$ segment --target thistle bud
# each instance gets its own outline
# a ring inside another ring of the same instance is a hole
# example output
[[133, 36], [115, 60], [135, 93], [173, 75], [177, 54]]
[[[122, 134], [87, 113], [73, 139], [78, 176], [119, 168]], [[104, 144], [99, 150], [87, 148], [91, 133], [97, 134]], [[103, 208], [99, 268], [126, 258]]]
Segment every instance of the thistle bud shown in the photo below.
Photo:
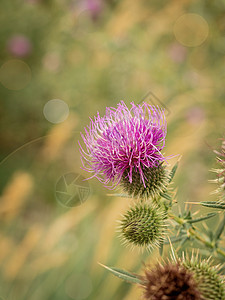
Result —
[[225, 289], [224, 282], [222, 278], [218, 273], [219, 268], [217, 267], [219, 266], [211, 266], [211, 264], [209, 260], [205, 260], [201, 261], [197, 258], [194, 258], [194, 255], [190, 260], [188, 259], [184, 259], [182, 263], [183, 263], [183, 266], [193, 273], [194, 278], [197, 283], [198, 287], [199, 290], [204, 299], [216, 300], [220, 300], [225, 299]]
[[166, 215], [162, 208], [157, 207], [153, 205], [147, 204], [137, 204], [128, 210], [121, 221], [120, 227], [121, 235], [123, 239], [126, 244], [131, 244], [132, 246], [136, 246], [145, 247], [150, 250], [155, 246], [159, 246], [162, 241], [163, 241], [165, 233], [164, 234], [165, 228], [165, 221]]

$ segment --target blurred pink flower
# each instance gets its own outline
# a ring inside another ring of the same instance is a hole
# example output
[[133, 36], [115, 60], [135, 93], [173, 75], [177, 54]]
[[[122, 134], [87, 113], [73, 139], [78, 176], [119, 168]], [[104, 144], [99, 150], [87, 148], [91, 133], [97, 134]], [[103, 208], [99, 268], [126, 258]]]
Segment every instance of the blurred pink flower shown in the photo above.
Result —
[[17, 57], [24, 57], [28, 56], [31, 52], [32, 48], [32, 46], [29, 40], [26, 36], [22, 35], [14, 35], [8, 40], [7, 45], [8, 52], [13, 55]]
[[85, 0], [84, 3], [84, 9], [89, 11], [91, 18], [95, 21], [100, 15], [102, 11], [103, 5], [102, 6], [102, 1], [100, 0]]
[[204, 110], [200, 107], [196, 107], [198, 106], [194, 107], [193, 107], [188, 110], [186, 114], [187, 121], [191, 124], [193, 124], [193, 125], [201, 123], [205, 118], [205, 114]]
[[172, 61], [174, 61], [176, 63], [180, 63], [184, 61], [187, 55], [187, 51], [185, 47], [177, 43], [172, 43], [174, 44], [171, 44], [168, 50], [168, 54]]

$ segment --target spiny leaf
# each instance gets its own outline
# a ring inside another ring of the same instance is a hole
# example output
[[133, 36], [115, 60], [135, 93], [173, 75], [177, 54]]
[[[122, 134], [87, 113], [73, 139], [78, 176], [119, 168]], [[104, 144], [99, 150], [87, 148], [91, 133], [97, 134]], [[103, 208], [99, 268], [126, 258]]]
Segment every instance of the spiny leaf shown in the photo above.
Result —
[[224, 229], [225, 225], [225, 214], [223, 218], [223, 219], [218, 228], [215, 234], [214, 239], [216, 241], [219, 239]]
[[211, 201], [204, 201], [199, 203], [202, 204], [200, 205], [207, 207], [221, 209], [225, 209], [225, 203], [223, 204], [224, 203], [219, 203]]
[[218, 214], [216, 213], [208, 213], [206, 216], [199, 218], [191, 220], [188, 220], [187, 223], [191, 223], [190, 224], [199, 222], [205, 220], [209, 219], [210, 218], [215, 216], [216, 215]]
[[109, 271], [114, 275], [119, 278], [124, 280], [130, 283], [143, 284], [143, 282], [137, 275], [133, 274], [130, 273], [124, 270], [118, 269], [119, 268], [109, 267], [104, 265], [100, 263], [99, 264]]
[[170, 173], [170, 177], [169, 182], [170, 183], [174, 177], [178, 167], [179, 161], [173, 166], [173, 167]]

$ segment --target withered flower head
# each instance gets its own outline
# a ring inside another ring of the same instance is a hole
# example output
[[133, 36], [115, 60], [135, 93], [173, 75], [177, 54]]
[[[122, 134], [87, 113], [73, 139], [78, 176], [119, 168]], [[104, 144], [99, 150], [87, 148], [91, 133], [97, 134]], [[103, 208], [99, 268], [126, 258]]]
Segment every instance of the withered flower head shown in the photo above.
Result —
[[196, 282], [191, 271], [187, 270], [184, 266], [179, 263], [170, 262], [164, 265], [158, 264], [152, 269], [148, 268], [145, 272], [144, 283], [145, 281], [145, 286], [144, 298], [148, 300], [198, 300], [202, 299]]

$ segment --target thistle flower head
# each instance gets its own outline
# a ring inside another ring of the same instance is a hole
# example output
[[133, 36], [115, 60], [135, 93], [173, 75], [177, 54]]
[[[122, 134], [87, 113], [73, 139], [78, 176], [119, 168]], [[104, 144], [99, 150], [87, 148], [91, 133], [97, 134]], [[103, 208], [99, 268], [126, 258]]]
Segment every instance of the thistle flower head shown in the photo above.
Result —
[[145, 287], [144, 297], [148, 300], [163, 300], [161, 299], [170, 300], [200, 300], [202, 299], [196, 283], [194, 279], [193, 274], [185, 268], [185, 267], [178, 263], [170, 263], [170, 262], [164, 265], [158, 264], [152, 269], [148, 268], [145, 272], [144, 282], [145, 282], [144, 289]]
[[112, 189], [120, 183], [122, 177], [125, 176], [130, 183], [132, 183], [134, 173], [138, 173], [141, 181], [144, 186], [148, 179], [145, 174], [145, 170], [157, 166], [166, 159], [161, 152], [165, 145], [166, 129], [166, 124], [164, 112], [159, 108], [145, 103], [138, 105], [131, 103], [130, 111], [122, 100], [116, 108], [107, 108], [105, 116], [100, 117], [99, 112], [93, 121], [92, 118], [90, 124], [85, 130], [85, 135], [81, 134], [83, 140], [85, 144], [84, 149], [80, 144], [81, 155], [85, 163], [84, 168], [107, 186], [111, 185]]
[[126, 212], [121, 221], [120, 226], [121, 235], [123, 239], [125, 244], [130, 244], [133, 246], [145, 247], [150, 250], [152, 248], [160, 245], [164, 238], [165, 234], [165, 223], [166, 215], [164, 211], [160, 208], [156, 206], [145, 203], [146, 204], [137, 204]]

